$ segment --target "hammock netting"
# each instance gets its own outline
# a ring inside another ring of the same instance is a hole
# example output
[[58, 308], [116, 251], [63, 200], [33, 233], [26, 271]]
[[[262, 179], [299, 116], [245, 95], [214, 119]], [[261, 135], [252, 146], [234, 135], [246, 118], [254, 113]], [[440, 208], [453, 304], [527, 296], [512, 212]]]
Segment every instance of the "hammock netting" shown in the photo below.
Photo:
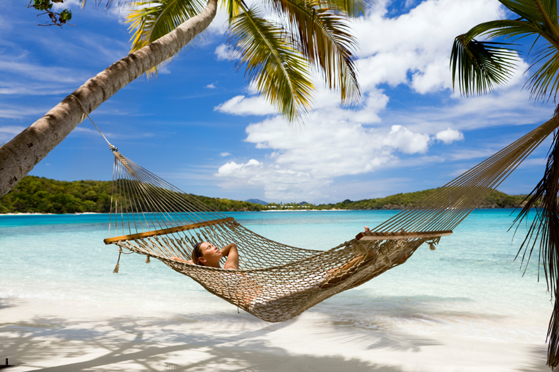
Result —
[[[486, 194], [498, 186], [558, 125], [555, 117], [442, 187], [438, 188], [415, 207], [403, 211], [368, 232], [360, 233], [354, 238], [325, 251], [293, 247], [270, 240], [240, 225], [236, 220], [210, 208], [194, 196], [180, 190], [122, 155], [115, 149], [110, 231], [105, 244], [116, 244], [122, 251], [132, 251], [161, 261], [174, 270], [190, 277], [212, 293], [265, 321], [276, 322], [288, 320], [333, 295], [360, 285], [404, 262], [425, 242], [433, 249], [442, 236], [450, 235], [456, 227], [480, 202]], [[178, 261], [174, 257], [190, 260], [193, 244], [208, 241], [219, 247], [235, 242], [239, 252], [239, 270], [228, 270], [202, 266]]]

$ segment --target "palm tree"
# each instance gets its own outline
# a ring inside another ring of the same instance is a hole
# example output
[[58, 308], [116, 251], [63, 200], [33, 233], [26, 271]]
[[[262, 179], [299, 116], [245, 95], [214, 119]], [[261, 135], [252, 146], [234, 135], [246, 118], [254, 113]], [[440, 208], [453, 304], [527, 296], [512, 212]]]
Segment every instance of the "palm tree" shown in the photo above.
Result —
[[[248, 77], [266, 99], [270, 102], [290, 121], [297, 120], [309, 109], [314, 88], [312, 80], [311, 69], [319, 70], [327, 86], [340, 92], [342, 102], [349, 102], [359, 97], [359, 90], [356, 77], [353, 52], [355, 41], [349, 30], [347, 19], [363, 13], [366, 0], [271, 0], [266, 2], [267, 9], [273, 13], [275, 21], [263, 17], [259, 8], [247, 6], [243, 0], [223, 0], [220, 4], [225, 8], [229, 17], [229, 42], [239, 57], [239, 65], [245, 65]], [[90, 113], [119, 90], [144, 73], [154, 72], [157, 66], [171, 58], [211, 24], [216, 15], [218, 0], [140, 0], [134, 2], [136, 10], [130, 13], [131, 28], [134, 33], [131, 53], [90, 79], [41, 118], [0, 148], [0, 196], [4, 195], [73, 130], [83, 120], [84, 110]], [[109, 5], [114, 0], [106, 0]]]
[[[556, 0], [498, 0], [514, 15], [514, 19], [496, 20], [479, 24], [463, 34], [456, 37], [453, 46], [450, 61], [454, 86], [458, 85], [459, 90], [463, 95], [484, 94], [508, 80], [517, 67], [520, 45], [513, 42], [532, 40], [530, 51], [535, 50], [532, 62], [527, 71], [529, 78], [525, 84], [534, 100], [556, 100], [559, 89], [559, 26]], [[548, 355], [547, 364], [554, 369], [559, 363], [559, 211], [557, 198], [559, 189], [559, 135], [556, 129], [543, 178], [528, 196], [525, 204], [514, 223], [519, 223], [527, 217], [530, 210], [535, 209], [535, 217], [519, 250], [517, 256], [522, 254], [522, 260], [527, 265], [536, 245], [539, 245], [539, 260], [543, 265], [548, 288], [555, 302], [548, 330]], [[553, 119], [557, 120], [557, 108]]]

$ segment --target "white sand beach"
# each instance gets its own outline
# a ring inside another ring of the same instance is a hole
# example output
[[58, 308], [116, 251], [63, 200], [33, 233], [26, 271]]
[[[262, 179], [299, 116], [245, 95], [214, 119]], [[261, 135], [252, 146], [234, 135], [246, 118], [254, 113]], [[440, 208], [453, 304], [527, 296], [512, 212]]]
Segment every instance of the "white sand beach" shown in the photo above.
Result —
[[[340, 324], [332, 314], [317, 313], [305, 314], [294, 320], [277, 324], [265, 323], [245, 313], [214, 314], [191, 314], [161, 313], [141, 308], [131, 313], [130, 308], [119, 305], [99, 306], [76, 301], [30, 300], [5, 300], [0, 300], [3, 353], [15, 367], [8, 370], [13, 372], [28, 371], [249, 371], [369, 371], [389, 372], [420, 371], [438, 372], [519, 371], [525, 372], [550, 371], [545, 366], [545, 343], [464, 337], [449, 330], [448, 334], [431, 337], [403, 331], [363, 328], [350, 324]], [[427, 325], [434, 320], [424, 319]], [[473, 329], [473, 334], [483, 330]]]

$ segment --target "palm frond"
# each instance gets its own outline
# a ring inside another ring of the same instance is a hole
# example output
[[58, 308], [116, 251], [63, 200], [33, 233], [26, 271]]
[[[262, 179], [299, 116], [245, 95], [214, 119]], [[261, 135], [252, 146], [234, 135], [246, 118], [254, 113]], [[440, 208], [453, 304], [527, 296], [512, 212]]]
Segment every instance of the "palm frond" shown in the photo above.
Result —
[[534, 21], [543, 22], [543, 17], [539, 9], [537, 2], [533, 0], [499, 0], [502, 4], [512, 12], [517, 14], [524, 19]]
[[228, 16], [229, 23], [230, 25], [232, 21], [234, 17], [235, 17], [240, 13], [241, 9], [240, 4], [243, 4], [243, 0], [221, 0], [220, 3], [222, 8], [226, 9]]
[[556, 300], [554, 306], [548, 329], [548, 365], [554, 367], [559, 364], [559, 233], [559, 211], [557, 198], [559, 190], [559, 133], [556, 129], [554, 139], [548, 155], [548, 160], [543, 178], [526, 198], [524, 207], [514, 221], [518, 228], [522, 221], [529, 217], [529, 213], [533, 210], [535, 214], [526, 236], [518, 252], [517, 257], [522, 253], [522, 263], [528, 264], [536, 246], [539, 246], [538, 259], [538, 264], [543, 266], [548, 289]]
[[[95, 5], [98, 6], [102, 3], [105, 2], [105, 8], [106, 10], [114, 6], [120, 6], [129, 3], [129, 0], [94, 0]], [[80, 0], [82, 8], [86, 5], [87, 0]]]
[[545, 11], [551, 22], [552, 23], [556, 25], [558, 24], [557, 2], [556, 0], [539, 0], [542, 5]]
[[322, 72], [325, 83], [331, 89], [339, 89], [342, 101], [349, 102], [357, 99], [360, 94], [353, 52], [357, 43], [350, 31], [346, 16], [339, 10], [323, 0], [271, 0], [274, 7], [280, 14], [284, 14], [290, 22], [291, 37], [298, 49]]
[[559, 87], [559, 51], [554, 46], [550, 45], [537, 52], [537, 57], [528, 69], [533, 69], [540, 65], [538, 69], [532, 73], [525, 85], [529, 87], [532, 98], [536, 100], [541, 99], [551, 99], [556, 100]]
[[468, 96], [472, 94], [484, 94], [493, 90], [494, 86], [498, 84], [502, 84], [508, 80], [516, 67], [517, 53], [512, 49], [507, 47], [511, 44], [503, 43], [472, 40], [466, 41], [466, 35], [461, 35], [456, 37], [452, 48], [450, 64], [451, 65], [453, 86], [458, 85], [460, 91], [463, 95]]
[[261, 17], [256, 9], [243, 9], [245, 10], [232, 20], [230, 40], [240, 55], [239, 65], [246, 64], [246, 71], [249, 78], [268, 101], [272, 103], [288, 120], [292, 121], [296, 119], [310, 107], [311, 92], [315, 89], [311, 80], [310, 67], [304, 55], [292, 47], [283, 28]]
[[326, 7], [331, 8], [337, 9], [342, 12], [346, 15], [350, 17], [355, 18], [364, 15], [367, 9], [369, 8], [372, 1], [368, 0], [326, 0], [324, 3]]
[[135, 51], [167, 34], [189, 19], [202, 11], [205, 5], [204, 1], [198, 0], [159, 0], [155, 2], [151, 0], [140, 0], [133, 3], [136, 9], [129, 14], [126, 22], [131, 24], [128, 30], [134, 34], [131, 39], [132, 43], [131, 52]]
[[536, 27], [541, 30], [539, 34], [547, 35], [546, 39], [553, 44], [559, 47], [559, 26], [557, 23], [557, 2], [549, 0], [498, 0], [512, 11], [520, 15], [523, 20], [534, 25]]
[[512, 20], [508, 20], [497, 20], [485, 22], [475, 26], [466, 33], [465, 40], [469, 41], [470, 40], [482, 37], [489, 39], [502, 38], [508, 40], [516, 41], [529, 35], [540, 35], [545, 36], [541, 26], [541, 24], [526, 21], [521, 19]]

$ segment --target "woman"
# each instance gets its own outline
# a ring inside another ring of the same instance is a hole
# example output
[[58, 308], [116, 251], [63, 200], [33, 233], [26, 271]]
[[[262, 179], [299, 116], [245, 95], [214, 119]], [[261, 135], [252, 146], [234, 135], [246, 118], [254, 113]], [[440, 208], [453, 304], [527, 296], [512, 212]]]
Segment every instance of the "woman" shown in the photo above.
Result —
[[219, 268], [221, 268], [220, 262], [223, 257], [227, 257], [226, 261], [223, 268], [225, 269], [236, 270], [239, 268], [239, 258], [237, 248], [235, 243], [229, 244], [220, 249], [208, 242], [201, 242], [194, 245], [192, 255], [192, 260], [188, 261], [178, 257], [171, 257], [171, 259], [183, 262], [205, 266]]
[[[201, 242], [194, 245], [192, 255], [192, 260], [187, 261], [178, 257], [171, 257], [171, 259], [192, 264], [217, 268], [221, 268], [220, 262], [223, 257], [227, 257], [223, 269], [238, 270], [239, 266], [239, 259], [237, 247], [235, 243], [231, 243], [219, 249], [214, 245], [208, 242]], [[340, 274], [340, 272], [345, 272], [355, 265], [364, 261], [368, 261], [376, 255], [376, 252], [370, 252], [365, 258], [360, 254], [345, 265], [337, 268], [329, 269], [327, 279]], [[366, 225], [365, 227], [365, 232], [371, 231]], [[346, 278], [338, 278], [338, 281]]]

